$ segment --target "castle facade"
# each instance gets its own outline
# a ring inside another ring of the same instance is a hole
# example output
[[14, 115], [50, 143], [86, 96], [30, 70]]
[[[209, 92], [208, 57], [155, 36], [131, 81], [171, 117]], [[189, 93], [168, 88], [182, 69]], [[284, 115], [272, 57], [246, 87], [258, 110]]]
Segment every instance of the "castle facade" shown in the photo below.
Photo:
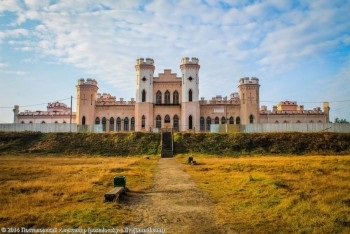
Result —
[[322, 110], [318, 107], [311, 110], [304, 110], [304, 106], [298, 106], [296, 102], [290, 101], [280, 102], [269, 111], [265, 105], [260, 107], [259, 94], [260, 83], [258, 78], [240, 78], [238, 85], [238, 92], [234, 92], [228, 97], [217, 96], [208, 101], [199, 97], [199, 73], [200, 67], [198, 58], [183, 58], [180, 65], [181, 77], [167, 69], [154, 77], [154, 60], [149, 58], [136, 60], [136, 98], [127, 101], [122, 98], [117, 100], [115, 96], [106, 93], [100, 94], [97, 81], [93, 79], [79, 79], [77, 85], [77, 104], [75, 113], [71, 113], [69, 108], [63, 103], [49, 103], [47, 111], [30, 111], [20, 112], [17, 105], [14, 109], [16, 123], [69, 123], [71, 117], [73, 123], [84, 125], [102, 124], [103, 131], [107, 132], [132, 131], [152, 131], [163, 128], [172, 128], [176, 131], [209, 131], [212, 124], [243, 125], [259, 123], [329, 123], [329, 104], [325, 102]]

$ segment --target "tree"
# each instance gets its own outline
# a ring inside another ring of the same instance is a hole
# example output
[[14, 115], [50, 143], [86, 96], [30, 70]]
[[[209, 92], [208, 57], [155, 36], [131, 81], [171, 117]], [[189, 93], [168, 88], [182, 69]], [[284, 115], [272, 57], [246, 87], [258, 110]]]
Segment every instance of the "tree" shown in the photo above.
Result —
[[345, 119], [339, 119], [338, 117], [336, 118], [335, 119], [335, 123], [350, 123]]

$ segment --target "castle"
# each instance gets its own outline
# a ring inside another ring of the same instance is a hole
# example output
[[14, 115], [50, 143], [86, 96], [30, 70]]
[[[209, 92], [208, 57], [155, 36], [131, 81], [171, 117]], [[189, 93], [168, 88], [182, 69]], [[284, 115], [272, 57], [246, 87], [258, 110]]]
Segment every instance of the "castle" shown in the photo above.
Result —
[[176, 131], [210, 131], [210, 124], [244, 125], [258, 123], [329, 123], [329, 102], [324, 102], [323, 110], [318, 107], [311, 110], [304, 110], [304, 106], [298, 106], [296, 102], [290, 101], [280, 102], [269, 111], [265, 105], [260, 107], [259, 94], [260, 83], [258, 78], [240, 78], [238, 85], [238, 92], [233, 93], [228, 97], [217, 96], [208, 101], [199, 97], [199, 71], [200, 67], [198, 58], [182, 58], [180, 66], [181, 76], [166, 69], [155, 78], [154, 73], [154, 60], [149, 58], [140, 58], [136, 60], [136, 98], [126, 102], [122, 97], [118, 101], [115, 96], [106, 93], [100, 94], [97, 81], [93, 79], [79, 79], [77, 85], [77, 104], [75, 113], [63, 103], [49, 103], [47, 111], [30, 111], [20, 112], [17, 105], [14, 109], [14, 122], [26, 124], [31, 123], [75, 123], [79, 125], [89, 125], [102, 124], [103, 131], [107, 132], [132, 131], [152, 131], [167, 127], [172, 128]]

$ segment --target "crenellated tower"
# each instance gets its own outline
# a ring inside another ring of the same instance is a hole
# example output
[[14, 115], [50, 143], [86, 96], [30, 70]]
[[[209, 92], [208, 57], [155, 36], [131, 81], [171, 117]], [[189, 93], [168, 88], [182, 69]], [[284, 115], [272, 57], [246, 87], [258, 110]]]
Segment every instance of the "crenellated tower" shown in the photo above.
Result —
[[136, 93], [135, 116], [135, 131], [149, 131], [154, 126], [153, 123], [153, 80], [155, 67], [154, 64], [154, 60], [150, 58], [140, 58], [136, 60], [135, 70], [136, 68]]
[[240, 111], [241, 124], [245, 125], [247, 124], [254, 123], [259, 123], [260, 119], [259, 108], [259, 89], [260, 87], [258, 78], [254, 77], [250, 78], [246, 77], [240, 79], [238, 88], [239, 88], [240, 97], [241, 103], [241, 113]]
[[95, 103], [96, 101], [98, 88], [96, 80], [88, 78], [86, 81], [83, 79], [79, 79], [76, 87], [77, 89], [77, 98], [76, 119], [76, 123], [80, 125], [91, 125], [95, 124]]
[[198, 75], [200, 67], [198, 58], [194, 58], [194, 57], [190, 59], [187, 57], [181, 60], [180, 68], [182, 72], [182, 95], [181, 114], [181, 118], [180, 127], [182, 131], [191, 130], [195, 129], [199, 130], [200, 125], [199, 124], [200, 120], [199, 97], [199, 77]]

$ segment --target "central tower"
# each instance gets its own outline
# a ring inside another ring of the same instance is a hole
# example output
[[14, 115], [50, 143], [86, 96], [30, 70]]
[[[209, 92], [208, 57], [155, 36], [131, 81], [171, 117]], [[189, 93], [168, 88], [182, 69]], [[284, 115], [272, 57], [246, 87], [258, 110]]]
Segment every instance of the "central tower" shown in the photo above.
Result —
[[181, 131], [192, 130], [199, 130], [199, 120], [200, 116], [199, 99], [199, 79], [198, 74], [200, 67], [198, 58], [191, 58], [191, 60], [187, 57], [182, 59], [180, 67], [182, 74], [182, 93], [181, 116], [181, 120], [180, 124]]

